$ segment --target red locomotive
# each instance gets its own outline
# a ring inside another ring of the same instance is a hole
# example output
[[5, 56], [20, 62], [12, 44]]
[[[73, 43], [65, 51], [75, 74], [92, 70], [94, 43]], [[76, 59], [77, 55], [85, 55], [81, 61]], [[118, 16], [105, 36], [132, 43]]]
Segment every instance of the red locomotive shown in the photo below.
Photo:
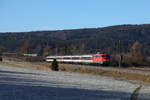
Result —
[[94, 63], [107, 64], [111, 63], [110, 62], [110, 55], [108, 54], [95, 54], [94, 56], [93, 54], [92, 61]]

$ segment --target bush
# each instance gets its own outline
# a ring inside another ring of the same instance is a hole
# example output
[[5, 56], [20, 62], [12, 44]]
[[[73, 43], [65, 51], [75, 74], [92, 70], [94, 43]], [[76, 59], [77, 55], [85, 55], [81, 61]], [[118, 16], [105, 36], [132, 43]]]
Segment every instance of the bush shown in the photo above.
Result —
[[52, 63], [51, 68], [53, 71], [58, 71], [59, 69], [58, 63], [56, 59], [54, 59]]
[[110, 62], [110, 66], [118, 66], [118, 62], [119, 58], [118, 55], [111, 55]]
[[[121, 59], [119, 54], [115, 54], [117, 55], [111, 55], [110, 64], [110, 66], [119, 67], [119, 60]], [[121, 67], [128, 67], [128, 65], [125, 61], [124, 63], [124, 54], [120, 55], [122, 56], [121, 65]]]
[[122, 65], [123, 66], [129, 66], [127, 67], [132, 66], [138, 67], [142, 66], [146, 66], [147, 64], [145, 57], [144, 59], [140, 57], [135, 57], [130, 54], [125, 54], [123, 58]]
[[0, 57], [0, 62], [2, 62], [2, 57]]

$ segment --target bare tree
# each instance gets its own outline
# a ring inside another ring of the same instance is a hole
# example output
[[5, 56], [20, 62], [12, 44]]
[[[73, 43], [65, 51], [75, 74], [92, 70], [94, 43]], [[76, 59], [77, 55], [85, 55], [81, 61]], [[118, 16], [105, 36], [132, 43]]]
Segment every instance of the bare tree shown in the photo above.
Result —
[[21, 53], [30, 53], [31, 51], [31, 45], [29, 40], [26, 40], [23, 44], [23, 45], [20, 50]]
[[142, 46], [137, 40], [132, 46], [130, 52], [131, 59], [133, 64], [137, 64], [140, 65], [144, 63], [145, 59], [145, 57], [142, 51]]

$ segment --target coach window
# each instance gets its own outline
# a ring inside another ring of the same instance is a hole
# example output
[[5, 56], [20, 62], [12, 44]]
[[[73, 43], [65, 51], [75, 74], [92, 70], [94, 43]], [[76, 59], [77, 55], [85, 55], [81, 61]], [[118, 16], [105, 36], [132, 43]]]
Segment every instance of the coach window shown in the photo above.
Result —
[[72, 59], [76, 60], [77, 59], [81, 59], [78, 57], [73, 57]]
[[82, 57], [82, 59], [86, 60], [90, 60], [92, 58], [90, 57]]
[[72, 59], [70, 57], [66, 57], [63, 59]]
[[58, 59], [62, 59], [60, 58], [55, 58]]

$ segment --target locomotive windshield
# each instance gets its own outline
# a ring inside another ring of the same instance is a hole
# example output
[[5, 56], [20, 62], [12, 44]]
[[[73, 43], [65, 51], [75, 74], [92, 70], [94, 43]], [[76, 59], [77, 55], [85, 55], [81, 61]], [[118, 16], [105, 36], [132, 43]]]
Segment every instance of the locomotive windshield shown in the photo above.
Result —
[[108, 55], [102, 55], [102, 57], [109, 58], [110, 58], [110, 55], [106, 54]]

